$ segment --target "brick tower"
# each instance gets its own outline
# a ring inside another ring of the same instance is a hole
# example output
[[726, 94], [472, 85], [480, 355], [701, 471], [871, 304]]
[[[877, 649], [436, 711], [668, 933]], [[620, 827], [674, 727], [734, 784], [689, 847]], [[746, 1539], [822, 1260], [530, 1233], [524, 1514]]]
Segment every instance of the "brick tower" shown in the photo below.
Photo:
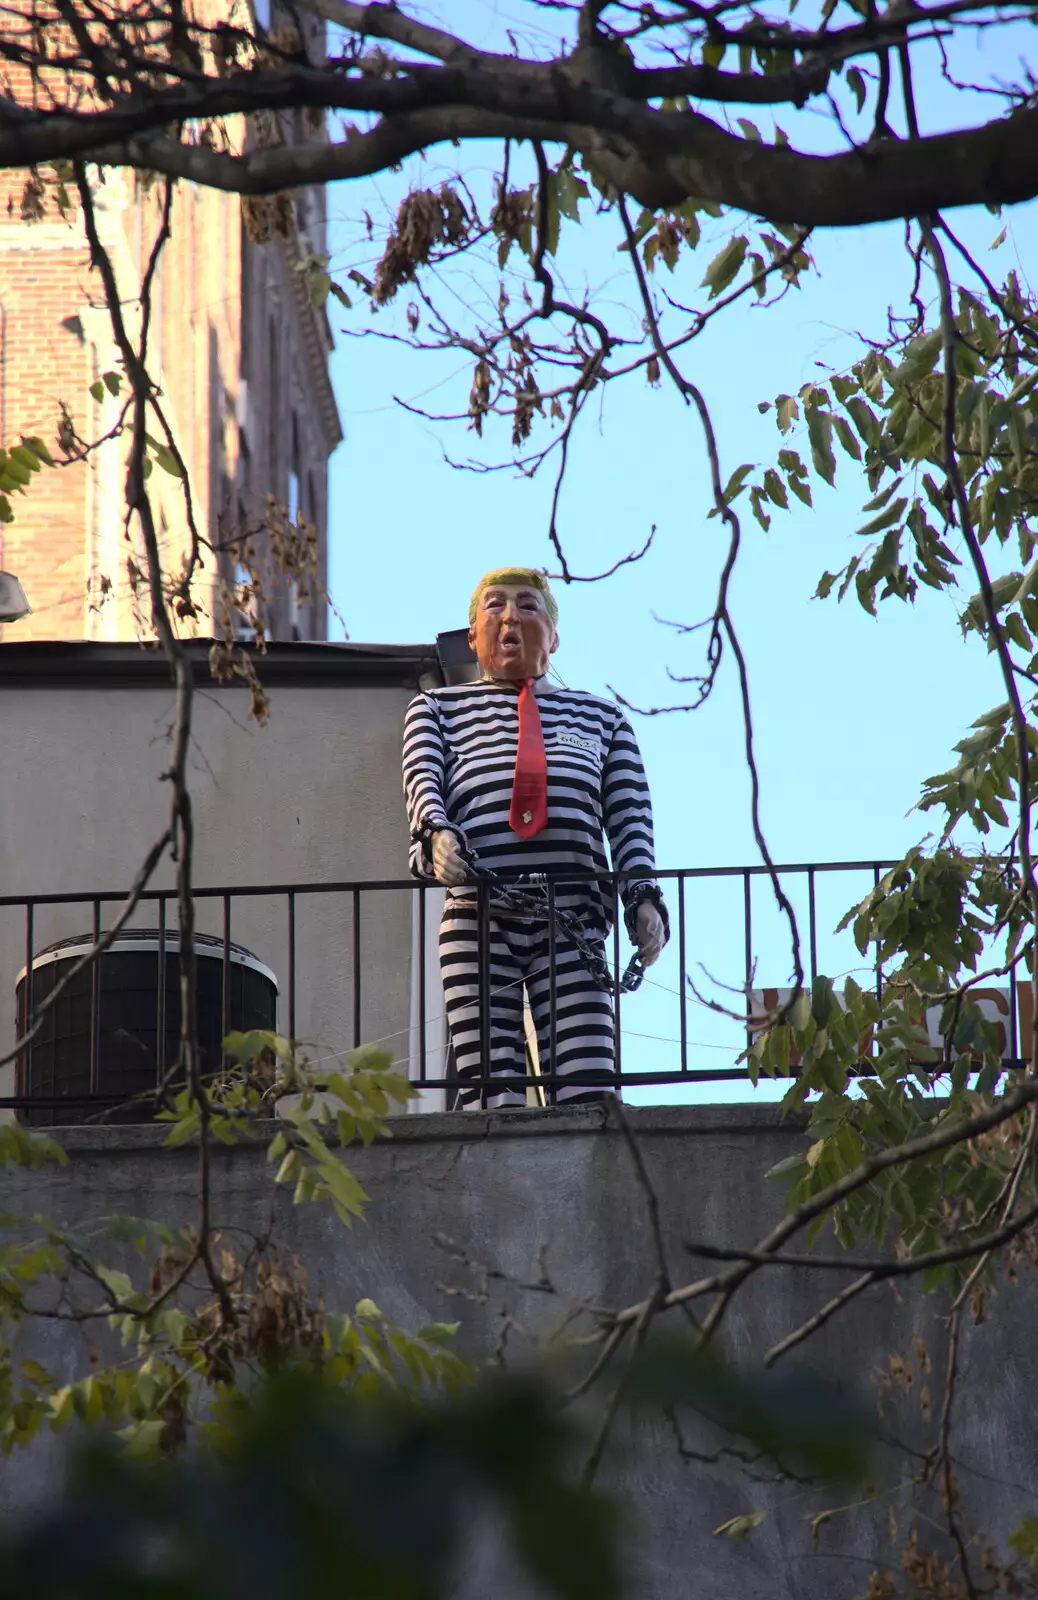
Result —
[[[327, 461], [342, 435], [327, 365], [333, 341], [324, 310], [309, 303], [306, 263], [325, 251], [324, 191], [298, 191], [290, 201], [252, 208], [246, 223], [238, 197], [181, 183], [175, 192], [169, 238], [154, 283], [148, 366], [157, 383], [191, 482], [197, 527], [218, 542], [240, 528], [261, 528], [270, 498], [307, 518], [317, 534], [318, 583], [323, 589], [327, 552]], [[0, 567], [19, 577], [34, 614], [0, 631], [0, 640], [150, 638], [146, 594], [136, 592], [134, 531], [127, 540], [123, 505], [126, 440], [99, 442], [116, 423], [127, 389], [113, 396], [102, 381], [120, 368], [98, 277], [89, 267], [84, 229], [73, 189], [66, 213], [27, 173], [11, 172], [0, 182], [0, 443], [9, 448], [23, 435], [40, 436], [55, 454], [91, 447], [71, 464], [37, 473], [25, 496], [14, 497], [14, 522], [0, 526]], [[122, 170], [108, 173], [94, 191], [98, 227], [117, 274], [128, 324], [138, 326], [140, 289], [160, 215], [160, 184]], [[269, 633], [280, 639], [327, 637], [325, 600], [301, 600], [290, 581], [270, 592]], [[189, 539], [181, 485], [158, 469], [150, 478], [167, 570], [178, 570]], [[208, 635], [216, 631], [217, 561], [211, 556], [194, 592], [203, 614], [180, 624], [182, 632]], [[33, 0], [8, 1], [3, 28], [17, 27], [12, 10], [32, 11]], [[288, 136], [322, 137], [320, 129], [293, 128]], [[18, 97], [22, 91], [9, 71], [3, 89]], [[229, 13], [226, 0], [211, 0], [206, 9]]]

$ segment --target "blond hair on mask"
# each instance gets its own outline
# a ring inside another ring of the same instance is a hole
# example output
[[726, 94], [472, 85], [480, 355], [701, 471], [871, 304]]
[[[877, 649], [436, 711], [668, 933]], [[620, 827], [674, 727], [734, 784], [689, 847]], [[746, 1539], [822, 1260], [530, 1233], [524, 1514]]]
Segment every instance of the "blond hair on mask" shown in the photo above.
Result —
[[538, 590], [543, 596], [546, 609], [553, 625], [557, 624], [558, 608], [545, 574], [540, 570], [524, 567], [505, 567], [489, 571], [480, 579], [471, 597], [468, 616], [470, 625], [474, 624], [480, 599], [486, 589], [503, 585], [516, 586], [521, 585]]

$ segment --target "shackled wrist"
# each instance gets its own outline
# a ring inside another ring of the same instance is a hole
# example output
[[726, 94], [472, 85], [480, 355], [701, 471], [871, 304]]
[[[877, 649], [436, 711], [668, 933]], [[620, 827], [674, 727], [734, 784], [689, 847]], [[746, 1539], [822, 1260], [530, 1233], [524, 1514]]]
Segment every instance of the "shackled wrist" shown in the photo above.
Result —
[[664, 931], [664, 943], [669, 942], [670, 932], [669, 917], [662, 893], [658, 885], [646, 883], [638, 887], [630, 901], [625, 905], [624, 916], [625, 925], [629, 936], [634, 943], [638, 943], [638, 911], [642, 905], [651, 904], [662, 920]]

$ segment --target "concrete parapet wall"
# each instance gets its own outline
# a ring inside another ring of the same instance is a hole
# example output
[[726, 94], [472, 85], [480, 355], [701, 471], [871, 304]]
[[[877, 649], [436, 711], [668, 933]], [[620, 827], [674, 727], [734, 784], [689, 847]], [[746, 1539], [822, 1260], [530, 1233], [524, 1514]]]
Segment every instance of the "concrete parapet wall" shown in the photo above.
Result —
[[[651, 1288], [657, 1267], [646, 1206], [626, 1143], [601, 1108], [565, 1111], [434, 1115], [393, 1119], [393, 1140], [348, 1153], [349, 1164], [372, 1198], [367, 1221], [346, 1231], [326, 1206], [293, 1207], [288, 1194], [274, 1192], [262, 1149], [217, 1149], [213, 1155], [214, 1219], [262, 1232], [275, 1214], [279, 1239], [302, 1258], [329, 1308], [348, 1309], [364, 1295], [405, 1325], [462, 1318], [461, 1345], [475, 1356], [490, 1356], [510, 1318], [509, 1351], [522, 1360], [527, 1337], [557, 1329], [571, 1300], [616, 1307], [636, 1301]], [[621, 1428], [605, 1477], [634, 1501], [637, 1531], [632, 1547], [638, 1598], [693, 1595], [699, 1600], [848, 1596], [864, 1592], [872, 1564], [898, 1559], [886, 1538], [887, 1510], [905, 1499], [896, 1489], [868, 1519], [834, 1517], [813, 1548], [807, 1519], [823, 1504], [797, 1483], [750, 1480], [729, 1463], [709, 1465], [681, 1460], [670, 1425], [647, 1416]], [[782, 1212], [783, 1186], [765, 1177], [769, 1168], [795, 1150], [804, 1135], [769, 1106], [669, 1107], [628, 1110], [659, 1200], [674, 1281], [695, 1277], [703, 1268], [685, 1250], [691, 1240], [749, 1247]], [[996, 1296], [987, 1321], [965, 1337], [953, 1442], [966, 1502], [980, 1527], [1005, 1535], [1034, 1506], [1037, 1366], [1034, 1283], [1027, 1278]], [[0, 1205], [76, 1223], [112, 1211], [187, 1222], [196, 1205], [196, 1159], [191, 1149], [164, 1151], [162, 1128], [65, 1130], [69, 1166], [2, 1178]], [[943, 1304], [888, 1285], [877, 1289], [819, 1335], [798, 1358], [875, 1402], [875, 1374], [892, 1352], [911, 1354], [913, 1333], [924, 1334], [938, 1369], [944, 1356]], [[776, 1268], [760, 1272], [734, 1302], [726, 1322], [725, 1347], [732, 1359], [750, 1363], [827, 1299], [842, 1276]], [[3, 1474], [2, 1504], [8, 1514], [24, 1508], [53, 1488], [58, 1468], [54, 1442], [44, 1440]], [[70, 1377], [84, 1366], [82, 1335], [47, 1326], [32, 1333], [33, 1353]], [[454, 1240], [459, 1252], [505, 1276], [488, 1281], [486, 1297], [462, 1298], [447, 1291], [482, 1287], [436, 1240]], [[739, 1546], [711, 1534], [725, 1519], [756, 1508], [768, 1512], [764, 1524]], [[901, 1414], [888, 1410], [885, 1424], [894, 1431], [919, 1431], [918, 1391], [925, 1382], [939, 1395], [940, 1370], [918, 1382]], [[464, 1595], [522, 1593], [480, 1569]], [[557, 1293], [534, 1293], [519, 1286], [538, 1278], [542, 1264]], [[693, 1418], [687, 1437], [703, 1442]]]

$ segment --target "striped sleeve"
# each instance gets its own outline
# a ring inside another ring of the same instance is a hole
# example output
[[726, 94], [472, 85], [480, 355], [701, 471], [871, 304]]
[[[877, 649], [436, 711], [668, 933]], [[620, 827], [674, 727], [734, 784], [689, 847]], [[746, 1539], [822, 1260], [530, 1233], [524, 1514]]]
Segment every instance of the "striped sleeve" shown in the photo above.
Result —
[[604, 825], [610, 848], [613, 870], [622, 876], [619, 885], [628, 930], [633, 939], [637, 906], [647, 900], [652, 901], [660, 912], [669, 938], [669, 921], [660, 890], [654, 879], [654, 846], [651, 798], [640, 751], [632, 728], [623, 716], [619, 716], [604, 762], [602, 776], [602, 804]]
[[404, 793], [411, 838], [408, 867], [413, 876], [427, 878], [434, 876], [429, 843], [429, 831], [449, 827], [445, 805], [444, 792], [446, 749], [440, 721], [434, 703], [424, 694], [415, 697], [408, 707], [405, 719], [402, 766]]

